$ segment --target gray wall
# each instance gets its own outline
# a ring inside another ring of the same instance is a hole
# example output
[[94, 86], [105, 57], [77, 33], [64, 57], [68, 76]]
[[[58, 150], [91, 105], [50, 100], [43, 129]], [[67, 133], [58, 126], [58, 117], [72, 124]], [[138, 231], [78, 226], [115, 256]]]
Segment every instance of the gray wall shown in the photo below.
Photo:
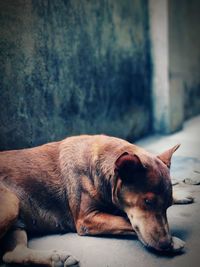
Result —
[[[200, 113], [200, 1], [198, 0], [169, 0], [169, 42], [170, 78], [170, 82], [173, 92], [177, 91], [176, 96], [176, 101], [174, 107], [174, 119], [178, 116], [183, 116], [183, 119], [187, 119]], [[176, 113], [176, 108], [181, 100], [183, 107], [183, 114]]]
[[75, 0], [5, 0], [0, 0], [0, 149], [22, 148], [40, 144], [48, 141], [61, 139], [66, 136], [84, 133], [104, 133], [132, 140], [148, 133], [151, 129], [151, 69], [148, 24], [148, 9], [146, 0], [103, 0], [99, 1]]

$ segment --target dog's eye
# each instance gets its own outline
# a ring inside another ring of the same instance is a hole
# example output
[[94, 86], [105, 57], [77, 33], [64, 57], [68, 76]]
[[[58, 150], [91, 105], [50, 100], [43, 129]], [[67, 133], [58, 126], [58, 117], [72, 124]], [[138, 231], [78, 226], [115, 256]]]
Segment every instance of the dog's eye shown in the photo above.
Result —
[[148, 198], [144, 199], [144, 204], [145, 202], [146, 206], [153, 207], [151, 206], [155, 205], [155, 199], [151, 199]]

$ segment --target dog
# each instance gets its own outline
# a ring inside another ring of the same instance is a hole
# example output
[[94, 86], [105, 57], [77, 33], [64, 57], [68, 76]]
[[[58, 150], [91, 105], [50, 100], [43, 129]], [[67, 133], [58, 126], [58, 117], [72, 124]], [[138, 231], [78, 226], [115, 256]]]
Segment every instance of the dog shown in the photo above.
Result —
[[27, 248], [27, 236], [76, 232], [80, 235], [136, 235], [145, 246], [161, 252], [171, 251], [176, 252], [183, 249], [184, 242], [170, 234], [166, 213], [167, 208], [174, 203], [190, 203], [190, 199], [173, 199], [172, 186], [170, 175], [170, 167], [172, 154], [178, 149], [179, 144], [157, 156], [153, 155], [143, 149], [124, 140], [104, 135], [82, 135], [67, 138], [61, 141], [50, 143], [33, 148], [0, 152], [0, 242], [3, 253], [3, 262], [8, 263], [53, 266], [59, 265], [70, 266], [79, 266], [78, 260], [64, 251], [38, 251]]

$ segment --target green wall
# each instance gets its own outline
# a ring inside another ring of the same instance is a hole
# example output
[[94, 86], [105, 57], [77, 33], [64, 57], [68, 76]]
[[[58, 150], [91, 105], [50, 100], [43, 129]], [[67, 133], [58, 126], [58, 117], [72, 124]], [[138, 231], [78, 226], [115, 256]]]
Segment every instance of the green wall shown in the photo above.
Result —
[[148, 24], [148, 9], [146, 0], [104, 0], [98, 1], [90, 0], [14, 0], [0, 0], [0, 149], [9, 149], [27, 147], [44, 143], [53, 140], [58, 140], [70, 135], [85, 133], [104, 133], [132, 140], [147, 134], [151, 129], [151, 69]]
[[173, 91], [178, 87], [182, 88], [183, 94], [176, 97], [183, 98], [183, 119], [187, 119], [196, 115], [200, 113], [200, 0], [180, 0], [169, 0], [169, 39], [170, 59], [169, 57], [170, 65], [170, 80], [174, 86]]

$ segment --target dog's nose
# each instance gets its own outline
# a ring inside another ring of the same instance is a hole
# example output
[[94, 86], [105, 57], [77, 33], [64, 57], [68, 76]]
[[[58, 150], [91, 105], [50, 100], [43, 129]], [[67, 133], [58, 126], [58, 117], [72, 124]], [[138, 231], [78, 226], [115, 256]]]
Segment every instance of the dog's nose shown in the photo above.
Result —
[[159, 249], [162, 250], [168, 250], [172, 248], [172, 244], [171, 239], [167, 240], [161, 240], [159, 243]]

